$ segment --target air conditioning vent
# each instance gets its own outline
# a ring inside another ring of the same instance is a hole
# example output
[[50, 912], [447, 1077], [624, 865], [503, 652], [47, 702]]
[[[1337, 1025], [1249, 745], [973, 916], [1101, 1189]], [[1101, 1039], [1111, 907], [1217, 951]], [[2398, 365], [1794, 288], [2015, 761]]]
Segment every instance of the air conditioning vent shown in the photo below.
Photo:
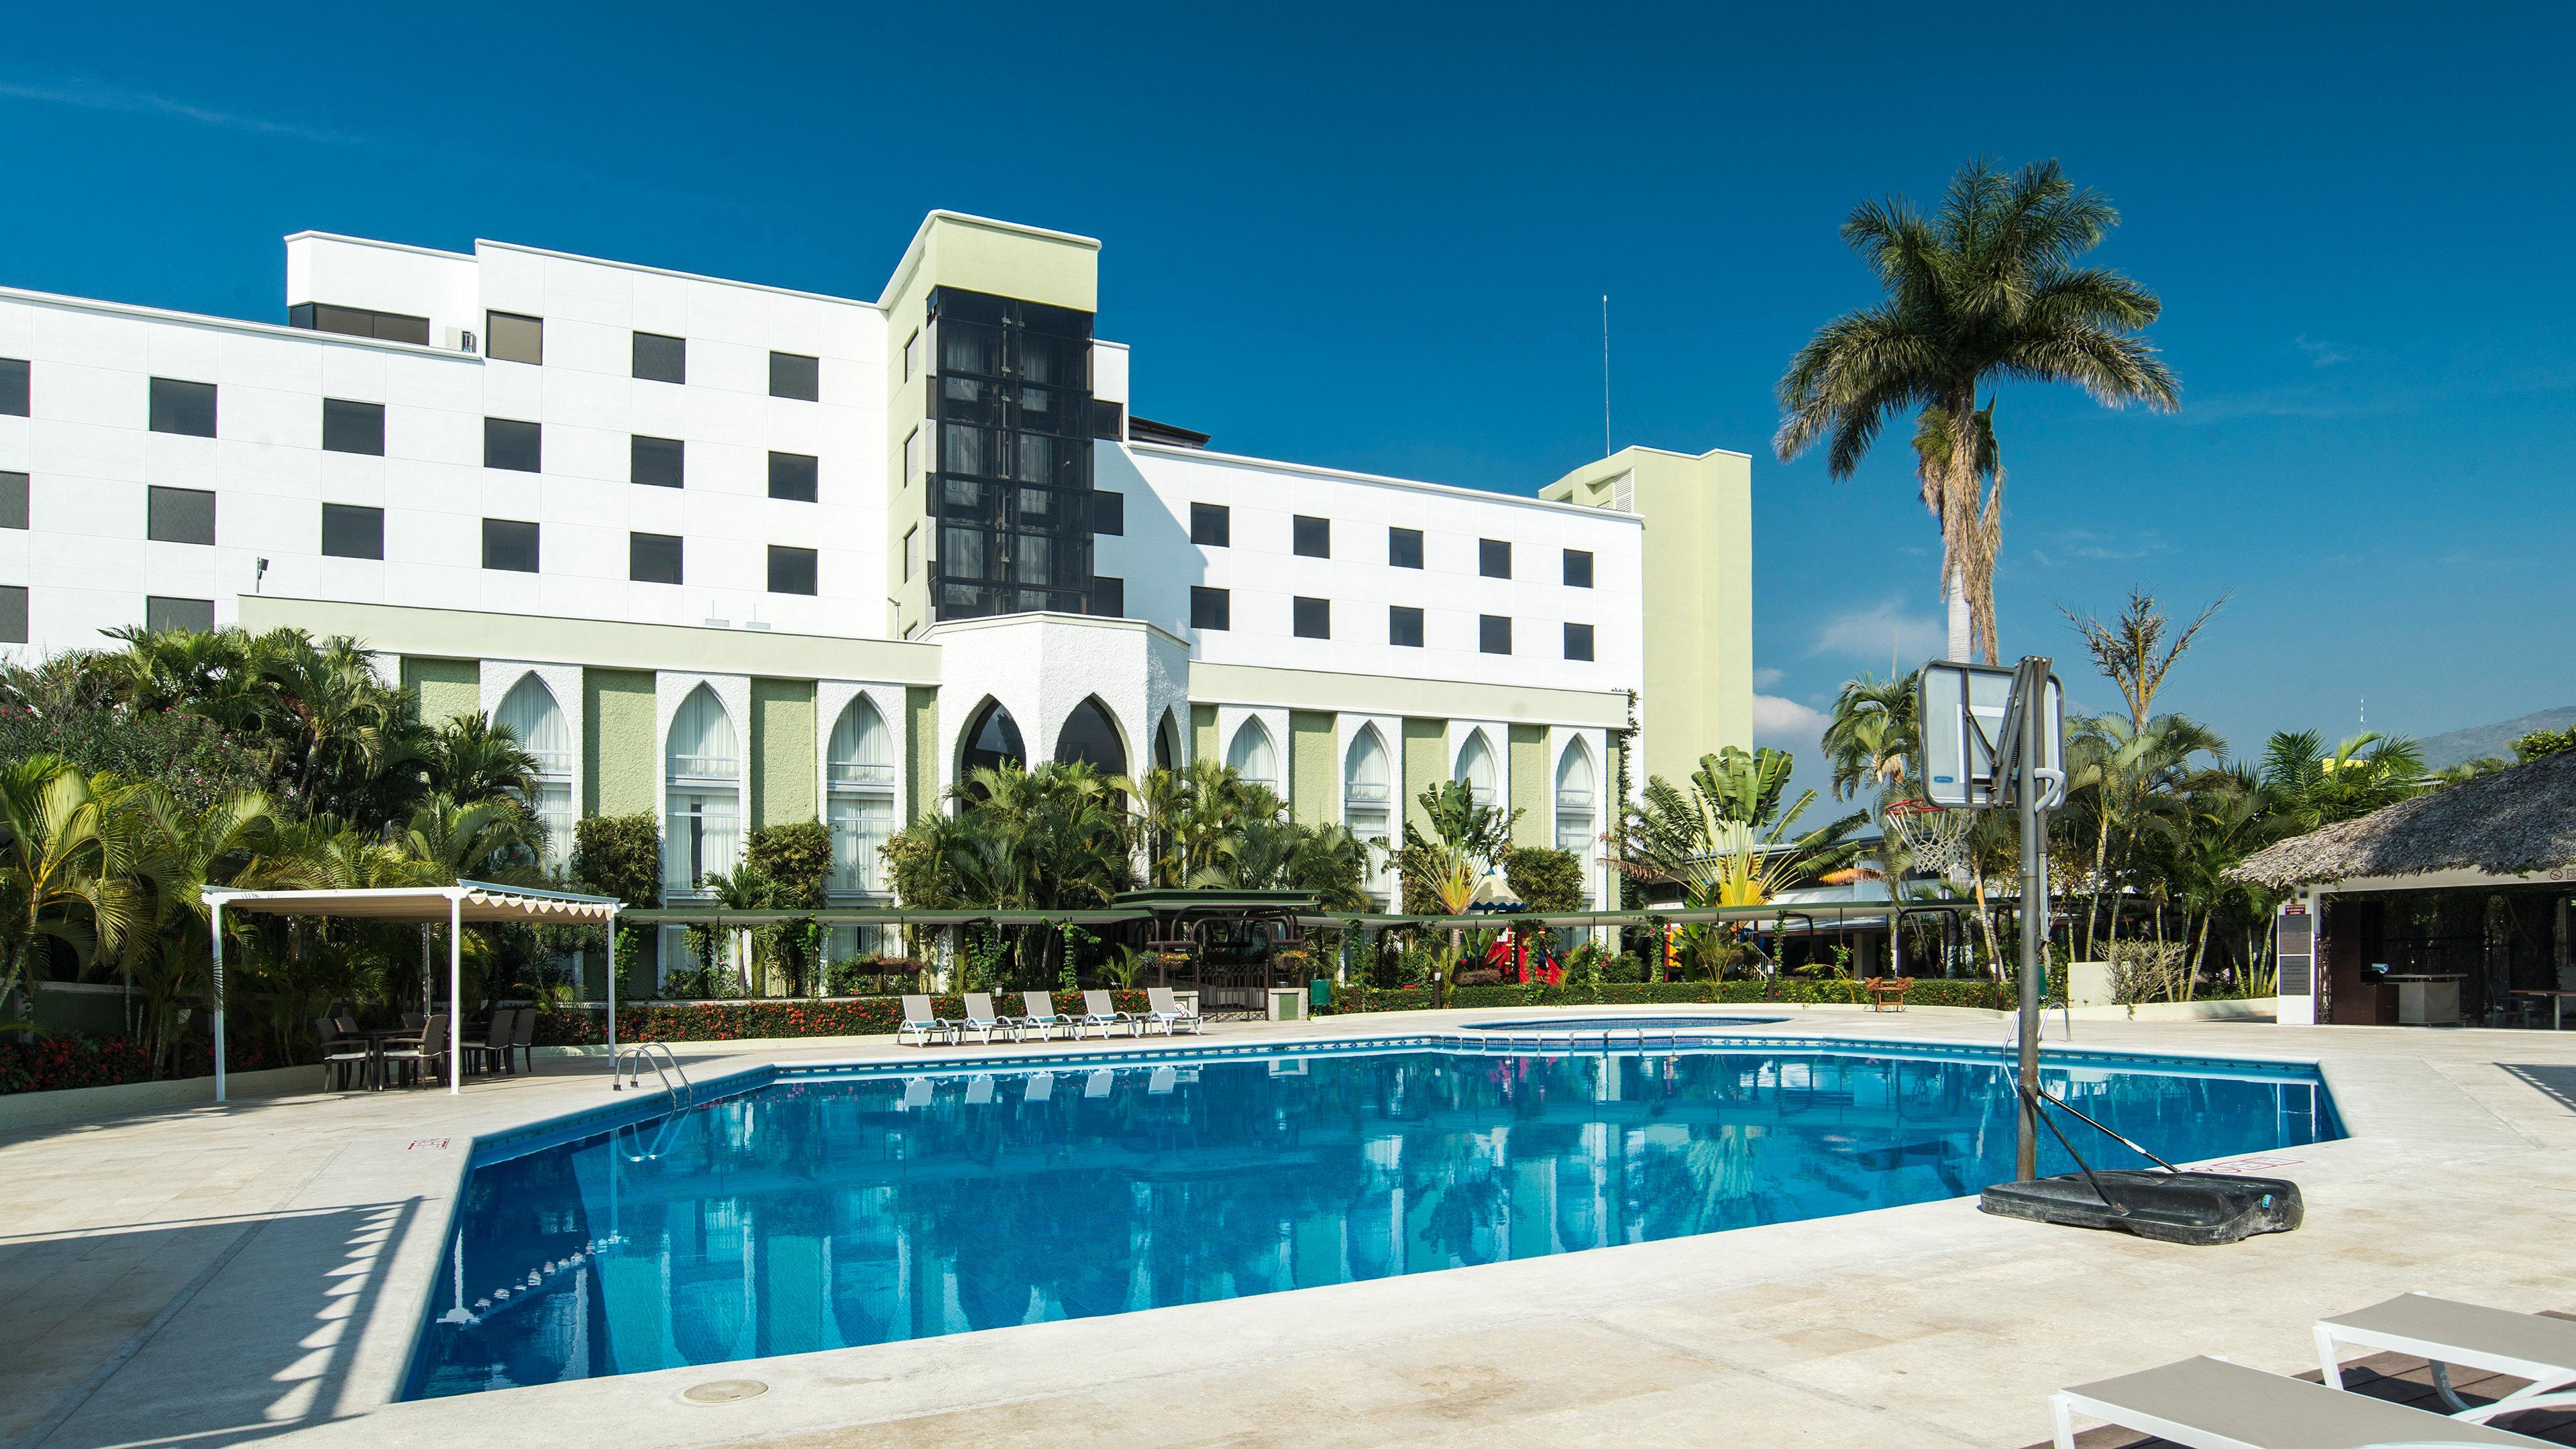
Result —
[[444, 335], [448, 349], [471, 354], [477, 351], [477, 341], [476, 334], [469, 330], [451, 327], [444, 330]]

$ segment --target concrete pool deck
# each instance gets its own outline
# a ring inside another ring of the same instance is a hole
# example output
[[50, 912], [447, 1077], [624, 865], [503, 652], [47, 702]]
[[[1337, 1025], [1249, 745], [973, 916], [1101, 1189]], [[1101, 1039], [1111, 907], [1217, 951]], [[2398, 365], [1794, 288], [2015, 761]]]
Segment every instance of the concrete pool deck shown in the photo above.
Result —
[[[2314, 1367], [2307, 1326], [2318, 1316], [2417, 1287], [2525, 1311], [2576, 1305], [2576, 1033], [2076, 1021], [2077, 1047], [2319, 1061], [2352, 1138], [2278, 1153], [2308, 1196], [2304, 1230], [2214, 1250], [1990, 1219], [1963, 1200], [1114, 1316], [401, 1404], [389, 1403], [435, 1271], [449, 1205], [471, 1137], [605, 1102], [603, 1061], [543, 1060], [539, 1076], [470, 1083], [466, 1093], [331, 1094], [187, 1108], [0, 1139], [0, 1311], [14, 1345], [0, 1360], [0, 1444], [68, 1448], [285, 1439], [311, 1446], [584, 1442], [620, 1445], [1522, 1445], [2027, 1444], [2044, 1436], [2049, 1389], [2205, 1352], [2284, 1372]], [[1987, 1014], [1818, 1008], [1767, 1031], [1994, 1045], [2009, 1025]], [[1473, 1020], [1579, 1014], [1551, 1008], [1215, 1026], [1212, 1044], [1401, 1033]], [[962, 1058], [873, 1039], [686, 1052], [693, 1075], [766, 1061]], [[768, 1391], [727, 1405], [683, 1402], [692, 1384], [757, 1379]]]

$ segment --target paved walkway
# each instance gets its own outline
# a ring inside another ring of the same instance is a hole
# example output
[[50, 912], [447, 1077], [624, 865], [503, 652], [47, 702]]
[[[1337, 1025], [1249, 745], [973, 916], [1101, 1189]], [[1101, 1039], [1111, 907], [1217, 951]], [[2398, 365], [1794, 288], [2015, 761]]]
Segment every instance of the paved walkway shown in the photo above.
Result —
[[[221, 1444], [283, 1435], [314, 1446], [513, 1443], [871, 1445], [2021, 1445], [2043, 1436], [2048, 1389], [2204, 1352], [2290, 1373], [2312, 1366], [2306, 1325], [2318, 1315], [2417, 1287], [2528, 1311], [2576, 1302], [2576, 1034], [2077, 1021], [2079, 1045], [2314, 1059], [2324, 1063], [2353, 1139], [2294, 1150], [2309, 1209], [2306, 1229], [2222, 1249], [2192, 1249], [1986, 1218], [1963, 1200], [1289, 1293], [704, 1369], [683, 1370], [391, 1405], [471, 1136], [607, 1100], [600, 1063], [545, 1060], [537, 1077], [470, 1085], [466, 1094], [321, 1095], [169, 1112], [0, 1141], [0, 1315], [13, 1346], [0, 1357], [0, 1443], [68, 1449], [135, 1444]], [[1817, 1009], [1781, 1028], [1855, 1036], [1998, 1042], [2009, 1026], [1983, 1014]], [[876, 1039], [691, 1055], [693, 1072], [746, 1061], [921, 1055]], [[1281, 1040], [1446, 1024], [1438, 1015], [1216, 1028], [1212, 1040]], [[758, 1378], [768, 1392], [720, 1407], [685, 1404], [681, 1390], [717, 1378]]]

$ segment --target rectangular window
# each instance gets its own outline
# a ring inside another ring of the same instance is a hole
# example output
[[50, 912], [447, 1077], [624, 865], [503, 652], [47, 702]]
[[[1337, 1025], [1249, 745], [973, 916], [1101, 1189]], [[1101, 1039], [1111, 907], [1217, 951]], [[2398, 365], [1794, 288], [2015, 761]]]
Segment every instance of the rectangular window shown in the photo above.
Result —
[[1511, 544], [1507, 541], [1479, 539], [1479, 574], [1485, 577], [1507, 579], [1512, 578]]
[[30, 478], [26, 472], [0, 471], [0, 528], [23, 530], [30, 528]]
[[1193, 586], [1190, 591], [1192, 627], [1203, 630], [1223, 631], [1230, 629], [1230, 593], [1227, 589], [1199, 586]]
[[1293, 519], [1293, 552], [1300, 557], [1330, 558], [1330, 521], [1325, 518], [1297, 515]]
[[916, 526], [907, 530], [902, 543], [902, 578], [908, 581], [913, 577], [920, 564], [920, 528]]
[[217, 435], [217, 390], [215, 384], [159, 378], [149, 380], [149, 427], [151, 431], [211, 438]]
[[1196, 545], [1215, 547], [1230, 547], [1230, 510], [1228, 506], [1193, 503], [1191, 507], [1191, 541]]
[[1420, 607], [1391, 606], [1389, 613], [1389, 645], [1403, 647], [1423, 647], [1424, 631], [1424, 612]]
[[483, 464], [488, 468], [535, 473], [542, 471], [541, 429], [538, 423], [486, 417]]
[[384, 436], [385, 409], [383, 404], [327, 398], [323, 402], [322, 444], [323, 450], [362, 455], [383, 456], [385, 451]]
[[631, 364], [632, 376], [637, 379], [682, 384], [686, 382], [686, 342], [683, 338], [637, 331], [632, 334]]
[[1330, 602], [1326, 599], [1299, 596], [1293, 599], [1292, 623], [1294, 635], [1299, 638], [1316, 639], [1330, 639]]
[[31, 416], [31, 376], [29, 361], [0, 358], [0, 415]]
[[1568, 549], [1563, 551], [1563, 584], [1569, 587], [1590, 588], [1594, 586], [1593, 553], [1586, 551]]
[[1124, 617], [1123, 578], [1095, 576], [1091, 583], [1088, 599], [1088, 612], [1094, 616], [1107, 617]]
[[630, 444], [630, 478], [634, 484], [679, 489], [684, 483], [685, 447], [681, 440], [633, 435]]
[[924, 465], [923, 430], [917, 426], [906, 435], [903, 454], [903, 484], [908, 487], [922, 479]]
[[1096, 490], [1090, 494], [1091, 530], [1095, 535], [1124, 536], [1124, 494], [1116, 491]]
[[384, 556], [384, 510], [379, 507], [325, 503], [321, 510], [321, 553], [326, 556], [380, 561]]
[[541, 318], [497, 311], [487, 311], [486, 354], [489, 359], [538, 365], [542, 363], [543, 323]]
[[818, 593], [818, 550], [771, 544], [767, 552], [767, 592], [813, 596]]
[[426, 317], [382, 312], [366, 309], [307, 302], [289, 308], [289, 325], [296, 328], [424, 345], [428, 343], [429, 321]]
[[1480, 651], [1489, 654], [1508, 655], [1512, 653], [1512, 620], [1504, 616], [1482, 615], [1480, 619]]
[[1590, 661], [1594, 659], [1594, 625], [1588, 624], [1566, 623], [1564, 627], [1564, 657], [1569, 660]]
[[769, 453], [768, 491], [771, 498], [814, 503], [818, 498], [819, 461], [813, 456], [773, 451]]
[[23, 644], [29, 642], [28, 591], [25, 586], [0, 586], [0, 643]]
[[1423, 568], [1423, 533], [1417, 529], [1390, 528], [1388, 535], [1388, 563], [1393, 567], [1417, 569]]
[[539, 571], [539, 529], [535, 522], [494, 519], [483, 519], [483, 565], [484, 569], [534, 573]]
[[815, 357], [772, 351], [769, 355], [770, 395], [774, 397], [810, 401], [819, 401], [819, 359]]
[[147, 537], [152, 541], [211, 546], [215, 541], [216, 517], [216, 495], [213, 491], [156, 486], [147, 488]]
[[212, 599], [195, 599], [147, 596], [145, 628], [152, 632], [176, 630], [208, 632], [214, 628], [214, 607]]
[[683, 582], [683, 543], [679, 536], [632, 532], [630, 536], [630, 581], [676, 585]]
[[923, 353], [922, 332], [916, 328], [906, 339], [902, 352], [902, 378], [908, 382], [919, 373]]

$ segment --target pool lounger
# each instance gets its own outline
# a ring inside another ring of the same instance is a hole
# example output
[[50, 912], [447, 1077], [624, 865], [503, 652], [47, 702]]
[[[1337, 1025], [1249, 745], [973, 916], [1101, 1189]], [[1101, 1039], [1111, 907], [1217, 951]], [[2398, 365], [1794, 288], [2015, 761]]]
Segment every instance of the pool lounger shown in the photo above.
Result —
[[989, 992], [971, 992], [964, 995], [965, 1016], [954, 1028], [961, 1043], [963, 1032], [970, 1030], [980, 1033], [983, 1043], [990, 1044], [996, 1031], [1008, 1031], [1017, 1040], [1015, 1019], [1000, 1016], [995, 1010]]
[[953, 1044], [958, 1038], [955, 1023], [938, 1018], [932, 1008], [930, 996], [924, 995], [904, 995], [902, 999], [904, 1018], [896, 1034], [899, 1046], [907, 1034], [916, 1033], [920, 1034], [920, 1045], [927, 1048], [934, 1036]]
[[1077, 1034], [1075, 1019], [1058, 1013], [1055, 1009], [1051, 994], [1044, 991], [1022, 991], [1024, 1015], [1018, 1018], [1019, 1028], [1035, 1030], [1040, 1041], [1049, 1040], [1053, 1031], [1061, 1026], [1069, 1037]]
[[2163, 1438], [2192, 1449], [2463, 1449], [2485, 1445], [2538, 1446], [2545, 1441], [2370, 1397], [2276, 1375], [2206, 1356], [2063, 1390], [2049, 1397], [2056, 1449], [2074, 1449], [2073, 1417], [2082, 1415]]
[[[2458, 1416], [2484, 1422], [2505, 1413], [2576, 1406], [2576, 1321], [2450, 1301], [2416, 1291], [2351, 1313], [2319, 1320], [2314, 1329], [2325, 1383], [2341, 1387], [2337, 1344], [2401, 1352], [2425, 1358], [2432, 1364], [2435, 1387]], [[2524, 1388], [2473, 1411], [2452, 1392], [2446, 1369], [2451, 1363], [2531, 1381]]]
[[1074, 1036], [1079, 1039], [1083, 1028], [1098, 1026], [1104, 1041], [1114, 1027], [1128, 1028], [1131, 1035], [1142, 1035], [1143, 1023], [1141, 1018], [1116, 1009], [1110, 992], [1106, 990], [1084, 990], [1085, 1015], [1075, 1023]]
[[1150, 1010], [1142, 1017], [1145, 1022], [1160, 1026], [1167, 1036], [1184, 1028], [1193, 1035], [1203, 1033], [1204, 1021], [1196, 1012], [1183, 1009], [1173, 991], [1168, 988], [1149, 988], [1148, 995]]

